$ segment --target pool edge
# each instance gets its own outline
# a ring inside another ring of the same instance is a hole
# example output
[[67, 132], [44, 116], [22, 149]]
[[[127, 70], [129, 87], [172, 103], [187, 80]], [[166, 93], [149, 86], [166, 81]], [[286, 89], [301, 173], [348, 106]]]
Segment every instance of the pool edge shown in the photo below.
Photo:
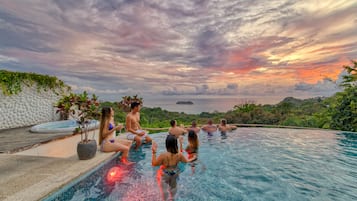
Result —
[[[4, 197], [3, 201], [22, 200], [30, 201], [35, 200], [43, 200], [52, 195], [58, 191], [62, 188], [80, 179], [105, 164], [114, 158], [119, 156], [122, 152], [117, 152], [105, 153], [98, 151], [95, 157], [89, 160], [79, 160], [77, 156], [73, 156], [62, 160], [56, 169], [53, 174], [49, 175], [43, 179], [13, 194]], [[40, 177], [44, 175], [39, 175]]]

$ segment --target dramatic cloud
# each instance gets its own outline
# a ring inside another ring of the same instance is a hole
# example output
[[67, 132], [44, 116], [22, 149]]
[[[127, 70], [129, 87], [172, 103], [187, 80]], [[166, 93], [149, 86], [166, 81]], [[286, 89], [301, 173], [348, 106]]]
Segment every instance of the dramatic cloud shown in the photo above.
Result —
[[155, 96], [192, 95], [252, 97], [260, 97], [263, 102], [270, 103], [291, 95], [300, 98], [331, 95], [340, 89], [336, 84], [343, 66], [350, 64], [350, 59], [357, 59], [357, 2], [346, 0], [327, 0], [322, 2], [289, 0], [274, 1], [256, 0], [250, 1], [240, 0], [236, 1], [222, 0], [216, 1], [202, 0], [198, 1], [128, 0], [89, 1], [79, 0], [46, 0], [23, 1], [0, 0], [0, 68], [16, 71], [34, 72], [58, 76], [76, 91], [86, 90], [100, 95], [100, 99], [111, 100], [129, 94], [139, 94], [145, 98]]

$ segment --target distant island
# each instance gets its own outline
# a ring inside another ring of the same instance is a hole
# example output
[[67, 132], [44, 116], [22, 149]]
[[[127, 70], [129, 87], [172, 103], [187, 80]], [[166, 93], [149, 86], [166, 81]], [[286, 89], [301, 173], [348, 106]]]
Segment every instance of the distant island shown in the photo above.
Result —
[[183, 104], [190, 105], [195, 104], [191, 101], [177, 101], [176, 104]]

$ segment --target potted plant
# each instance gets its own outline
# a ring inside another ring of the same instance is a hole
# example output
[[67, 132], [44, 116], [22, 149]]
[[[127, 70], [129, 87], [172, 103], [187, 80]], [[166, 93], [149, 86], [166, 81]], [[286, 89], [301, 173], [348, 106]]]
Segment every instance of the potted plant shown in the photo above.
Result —
[[99, 110], [99, 106], [98, 97], [94, 94], [93, 94], [91, 99], [88, 98], [88, 95], [86, 91], [82, 92], [84, 93], [78, 95], [77, 98], [78, 98], [75, 104], [78, 108], [78, 112], [77, 121], [79, 125], [79, 129], [81, 133], [81, 140], [77, 145], [77, 153], [80, 160], [84, 160], [93, 158], [95, 156], [97, 149], [97, 143], [95, 139], [94, 138], [94, 134], [92, 139], [89, 139], [88, 136], [89, 132], [88, 127], [90, 123], [90, 121], [94, 119], [98, 119], [100, 114]]
[[61, 104], [57, 104], [59, 110], [64, 114], [69, 116], [70, 115], [76, 120], [79, 126], [76, 130], [77, 134], [79, 131], [81, 135], [81, 141], [77, 145], [77, 153], [80, 160], [92, 159], [95, 155], [97, 150], [97, 144], [93, 134], [93, 139], [89, 139], [89, 132], [88, 128], [90, 121], [94, 119], [98, 119], [99, 115], [100, 115], [98, 97], [93, 94], [92, 98], [88, 98], [88, 94], [85, 90], [82, 94], [74, 94], [72, 93], [68, 96], [63, 97], [59, 102]]

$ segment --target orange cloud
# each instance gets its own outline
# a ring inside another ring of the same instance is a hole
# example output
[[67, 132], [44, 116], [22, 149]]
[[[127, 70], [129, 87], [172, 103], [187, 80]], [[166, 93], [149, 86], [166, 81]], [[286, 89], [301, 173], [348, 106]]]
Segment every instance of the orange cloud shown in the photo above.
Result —
[[307, 83], [315, 83], [323, 78], [327, 77], [333, 79], [333, 80], [337, 80], [339, 75], [343, 69], [342, 67], [343, 65], [347, 65], [351, 62], [345, 58], [344, 60], [340, 60], [333, 63], [319, 65], [309, 64], [305, 64], [304, 66], [296, 68], [296, 76], [298, 80], [302, 80]]

